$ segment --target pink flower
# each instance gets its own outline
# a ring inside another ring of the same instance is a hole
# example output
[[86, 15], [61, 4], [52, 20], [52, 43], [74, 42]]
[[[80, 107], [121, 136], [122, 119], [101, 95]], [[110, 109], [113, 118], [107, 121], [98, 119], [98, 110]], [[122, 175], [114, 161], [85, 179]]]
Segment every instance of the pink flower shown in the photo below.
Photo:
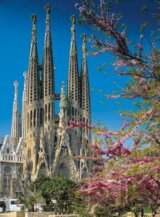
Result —
[[135, 66], [140, 64], [135, 60], [131, 60], [130, 62], [132, 66]]

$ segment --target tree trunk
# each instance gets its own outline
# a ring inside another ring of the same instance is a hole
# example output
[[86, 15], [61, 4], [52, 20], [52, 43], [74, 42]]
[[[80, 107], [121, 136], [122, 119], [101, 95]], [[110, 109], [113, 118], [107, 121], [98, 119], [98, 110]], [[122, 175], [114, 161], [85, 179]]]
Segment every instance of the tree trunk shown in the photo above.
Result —
[[152, 209], [152, 217], [155, 217], [157, 213], [156, 214], [156, 210]]
[[141, 217], [144, 217], [144, 209], [142, 207], [141, 212]]
[[135, 217], [138, 217], [138, 213], [136, 212], [134, 212]]

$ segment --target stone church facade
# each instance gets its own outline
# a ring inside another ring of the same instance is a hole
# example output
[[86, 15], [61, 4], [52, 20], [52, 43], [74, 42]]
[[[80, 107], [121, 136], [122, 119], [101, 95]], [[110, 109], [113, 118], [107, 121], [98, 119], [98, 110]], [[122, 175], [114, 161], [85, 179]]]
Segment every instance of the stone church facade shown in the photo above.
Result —
[[[46, 7], [46, 26], [43, 53], [43, 61], [41, 65], [38, 58], [37, 40], [36, 35], [36, 24], [37, 20], [35, 15], [32, 16], [32, 32], [28, 72], [24, 74], [24, 85], [22, 105], [22, 116], [18, 106], [18, 82], [14, 82], [15, 90], [13, 108], [11, 136], [4, 140], [0, 148], [0, 179], [5, 182], [6, 177], [8, 176], [8, 189], [12, 192], [16, 181], [16, 177], [20, 177], [21, 183], [24, 188], [25, 180], [34, 180], [42, 173], [49, 175], [63, 175], [75, 180], [80, 180], [88, 171], [88, 163], [84, 160], [78, 160], [74, 157], [81, 155], [86, 156], [90, 155], [89, 145], [91, 138], [89, 126], [91, 120], [89, 83], [87, 62], [86, 53], [86, 38], [84, 34], [82, 44], [82, 60], [80, 74], [78, 66], [78, 54], [76, 42], [76, 38], [75, 17], [72, 15], [71, 39], [68, 74], [68, 90], [66, 95], [65, 83], [62, 83], [60, 95], [55, 92], [54, 61], [52, 47], [52, 41], [50, 25], [50, 17], [51, 9], [48, 4]], [[55, 114], [55, 102], [59, 100], [59, 114]], [[7, 190], [4, 191], [1, 183], [1, 195], [4, 195]], [[82, 127], [75, 127], [77, 123], [81, 123]], [[5, 171], [7, 166], [9, 168], [7, 173]], [[11, 154], [12, 158], [8, 158]], [[10, 174], [6, 176], [5, 174]]]

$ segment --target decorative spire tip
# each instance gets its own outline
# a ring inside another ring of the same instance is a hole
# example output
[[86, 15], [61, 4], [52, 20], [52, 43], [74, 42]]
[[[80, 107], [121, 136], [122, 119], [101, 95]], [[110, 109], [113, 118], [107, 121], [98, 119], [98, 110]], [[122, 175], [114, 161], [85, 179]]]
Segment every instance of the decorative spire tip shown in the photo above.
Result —
[[19, 85], [18, 81], [14, 81], [14, 85], [16, 89]]
[[65, 83], [63, 81], [61, 84], [61, 99], [62, 97], [63, 96], [65, 95]]
[[82, 37], [83, 42], [82, 49], [83, 53], [86, 53], [87, 50], [86, 45], [86, 38], [87, 40], [86, 34], [83, 34]]
[[32, 15], [32, 22], [34, 25], [35, 23], [36, 25], [37, 19], [36, 15]]
[[71, 16], [72, 25], [75, 25], [76, 21], [76, 19], [74, 15]]
[[26, 71], [25, 70], [23, 74], [25, 81], [27, 79], [27, 75], [28, 75]]
[[51, 8], [50, 4], [47, 4], [45, 7], [47, 14], [50, 14], [51, 10]]
[[86, 42], [86, 38], [87, 38], [85, 33], [84, 35], [83, 33], [82, 37], [84, 44]]
[[63, 87], [65, 86], [65, 82], [63, 81], [61, 84], [62, 88]]
[[76, 33], [75, 32], [75, 27], [76, 19], [74, 15], [71, 16], [72, 25], [71, 30], [72, 34]]

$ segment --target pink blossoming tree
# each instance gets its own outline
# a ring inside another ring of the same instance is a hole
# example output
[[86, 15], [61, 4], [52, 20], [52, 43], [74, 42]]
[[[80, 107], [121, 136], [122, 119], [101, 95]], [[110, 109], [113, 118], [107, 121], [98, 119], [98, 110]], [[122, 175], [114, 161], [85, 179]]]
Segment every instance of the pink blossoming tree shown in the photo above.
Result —
[[[125, 112], [122, 114], [126, 120], [120, 131], [111, 131], [104, 129], [88, 126], [95, 133], [95, 139], [92, 145], [94, 152], [94, 157], [89, 159], [95, 162], [95, 173], [89, 178], [82, 180], [83, 184], [80, 190], [85, 196], [86, 200], [95, 207], [106, 207], [111, 217], [115, 212], [121, 214], [130, 211], [134, 212], [136, 217], [139, 210], [144, 217], [144, 208], [150, 208], [154, 217], [160, 206], [160, 49], [154, 43], [150, 42], [150, 54], [145, 54], [143, 44], [144, 36], [140, 35], [136, 48], [132, 48], [128, 41], [124, 31], [121, 31], [117, 21], [118, 17], [116, 14], [107, 8], [105, 2], [102, 0], [99, 1], [98, 9], [91, 7], [90, 1], [85, 0], [80, 4], [76, 3], [76, 7], [80, 12], [80, 18], [82, 22], [90, 26], [93, 30], [97, 30], [107, 38], [103, 40], [93, 34], [90, 40], [89, 40], [93, 47], [92, 54], [97, 55], [107, 52], [115, 55], [113, 66], [116, 69], [119, 76], [128, 76], [131, 80], [130, 85], [124, 88], [121, 94], [106, 96], [106, 98], [121, 98], [133, 100], [138, 100], [140, 109], [135, 113]], [[72, 127], [82, 127], [83, 123], [72, 123]], [[132, 148], [128, 149], [126, 145], [132, 137]], [[157, 11], [160, 11], [160, 2], [155, 0]], [[160, 21], [157, 13], [157, 24], [159, 25]]]

